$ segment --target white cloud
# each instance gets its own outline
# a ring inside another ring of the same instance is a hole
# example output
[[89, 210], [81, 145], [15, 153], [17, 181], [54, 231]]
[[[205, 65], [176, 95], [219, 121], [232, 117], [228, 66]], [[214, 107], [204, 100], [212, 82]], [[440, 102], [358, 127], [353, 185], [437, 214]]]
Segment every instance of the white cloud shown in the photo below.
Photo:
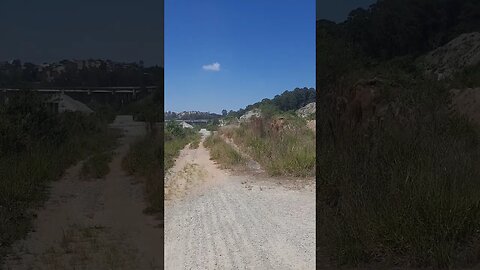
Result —
[[220, 63], [216, 62], [215, 63], [207, 65], [203, 65], [202, 67], [204, 70], [211, 71], [220, 71]]

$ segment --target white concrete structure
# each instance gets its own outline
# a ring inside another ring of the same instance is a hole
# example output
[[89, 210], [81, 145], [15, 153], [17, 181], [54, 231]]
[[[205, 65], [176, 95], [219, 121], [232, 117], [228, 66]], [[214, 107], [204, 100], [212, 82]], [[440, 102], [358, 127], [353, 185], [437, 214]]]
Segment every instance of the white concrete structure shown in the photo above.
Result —
[[193, 126], [189, 124], [184, 121], [182, 121], [181, 124], [183, 128], [191, 128], [189, 129], [193, 128]]
[[91, 109], [83, 103], [72, 98], [67, 95], [63, 94], [59, 94], [52, 97], [52, 98], [49, 103], [51, 104], [55, 104], [55, 110], [60, 113], [62, 112], [71, 111], [78, 111], [86, 113], [91, 113], [94, 111]]

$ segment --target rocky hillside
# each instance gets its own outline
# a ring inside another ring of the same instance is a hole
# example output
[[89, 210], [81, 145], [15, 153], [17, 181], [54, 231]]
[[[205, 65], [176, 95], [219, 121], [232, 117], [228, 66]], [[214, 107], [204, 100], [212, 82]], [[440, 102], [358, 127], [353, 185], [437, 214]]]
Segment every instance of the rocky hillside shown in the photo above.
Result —
[[301, 108], [296, 111], [297, 114], [302, 117], [307, 117], [313, 114], [315, 114], [316, 110], [316, 102], [312, 102], [308, 104]]
[[431, 75], [440, 80], [445, 78], [449, 78], [454, 74], [468, 67], [474, 66], [480, 63], [480, 32], [464, 33], [445, 45], [434, 50], [426, 55], [424, 59], [425, 68], [428, 75]]
[[240, 116], [240, 121], [245, 121], [251, 119], [253, 117], [261, 117], [261, 110], [257, 108], [255, 108], [255, 109], [247, 111], [244, 115]]

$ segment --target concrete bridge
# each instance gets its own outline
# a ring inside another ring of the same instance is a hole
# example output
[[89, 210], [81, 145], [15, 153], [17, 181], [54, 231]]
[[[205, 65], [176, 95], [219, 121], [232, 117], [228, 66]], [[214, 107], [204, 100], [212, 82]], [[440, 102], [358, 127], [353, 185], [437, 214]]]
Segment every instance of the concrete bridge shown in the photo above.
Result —
[[[128, 86], [124, 87], [87, 87], [49, 88], [43, 88], [33, 89], [31, 90], [43, 94], [57, 94], [62, 93], [82, 102], [87, 103], [93, 102], [115, 104], [120, 106], [144, 97], [155, 90], [158, 86], [148, 86], [144, 87], [140, 86]], [[0, 88], [0, 101], [3, 103], [7, 101], [10, 96], [25, 90], [13, 88]]]

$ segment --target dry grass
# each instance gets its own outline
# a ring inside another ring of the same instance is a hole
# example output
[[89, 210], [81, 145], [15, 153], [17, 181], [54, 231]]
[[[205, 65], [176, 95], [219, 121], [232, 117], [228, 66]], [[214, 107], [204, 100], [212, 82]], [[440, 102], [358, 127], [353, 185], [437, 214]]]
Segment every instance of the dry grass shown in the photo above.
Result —
[[[0, 262], [8, 247], [16, 240], [22, 238], [26, 235], [32, 226], [33, 214], [32, 209], [39, 206], [48, 198], [47, 189], [49, 181], [54, 181], [61, 177], [65, 169], [89, 155], [108, 150], [114, 147], [120, 132], [106, 128], [106, 123], [98, 119], [94, 115], [88, 116], [73, 113], [59, 116], [57, 130], [63, 128], [69, 131], [65, 134], [57, 133], [62, 140], [49, 140], [37, 141], [33, 140], [29, 147], [28, 151], [21, 151], [9, 154], [1, 153], [0, 158], [0, 173], [1, 177], [0, 186]], [[54, 136], [57, 131], [52, 129], [50, 136]], [[23, 139], [28, 138], [22, 135]]]
[[95, 226], [87, 227], [76, 225], [65, 229], [59, 246], [52, 246], [44, 252], [39, 255], [38, 259], [35, 263], [35, 268], [48, 267], [48, 269], [135, 269], [140, 263], [140, 259], [137, 255], [138, 251], [131, 248], [124, 243], [120, 235], [115, 235], [107, 228]]
[[[405, 80], [396, 80], [397, 84], [408, 86], [401, 90], [390, 92], [385, 88], [386, 94], [400, 106], [408, 109], [397, 118], [386, 117], [384, 121], [372, 123], [368, 126], [354, 130], [336, 128], [342, 124], [333, 108], [327, 104], [321, 105], [319, 138], [322, 142], [318, 162], [320, 173], [317, 179], [318, 187], [317, 220], [321, 242], [333, 261], [339, 265], [353, 266], [381, 262], [387, 265], [395, 265], [442, 268], [458, 267], [478, 262], [480, 219], [480, 143], [478, 130], [464, 119], [450, 114], [445, 108], [448, 103], [447, 89], [437, 82], [419, 80], [405, 75]], [[400, 122], [400, 118], [409, 120]]]
[[244, 123], [238, 128], [222, 131], [224, 135], [233, 139], [237, 145], [241, 147], [271, 175], [275, 176], [284, 175], [282, 176], [310, 177], [315, 175], [315, 162], [316, 158], [315, 147], [315, 133], [307, 128], [305, 120], [299, 118], [295, 116], [287, 116], [284, 128], [278, 131], [272, 129], [270, 120], [266, 120], [261, 118], [254, 119], [250, 122]]
[[90, 178], [102, 178], [106, 176], [110, 171], [109, 164], [113, 156], [113, 152], [109, 151], [110, 152], [99, 153], [95, 154], [89, 158], [83, 163], [81, 168], [80, 173], [81, 178], [85, 179]]
[[244, 157], [223, 140], [219, 135], [215, 134], [207, 137], [204, 143], [205, 147], [209, 148], [211, 158], [220, 164], [225, 168], [238, 168], [245, 165], [246, 161]]
[[149, 207], [144, 210], [148, 213], [157, 213], [163, 211], [163, 173], [162, 169], [163, 165], [162, 163], [163, 159], [162, 155], [163, 145], [161, 138], [162, 137], [146, 135], [148, 136], [138, 140], [130, 146], [130, 150], [129, 151], [122, 161], [122, 168], [128, 173], [142, 177], [145, 181], [145, 191]]

